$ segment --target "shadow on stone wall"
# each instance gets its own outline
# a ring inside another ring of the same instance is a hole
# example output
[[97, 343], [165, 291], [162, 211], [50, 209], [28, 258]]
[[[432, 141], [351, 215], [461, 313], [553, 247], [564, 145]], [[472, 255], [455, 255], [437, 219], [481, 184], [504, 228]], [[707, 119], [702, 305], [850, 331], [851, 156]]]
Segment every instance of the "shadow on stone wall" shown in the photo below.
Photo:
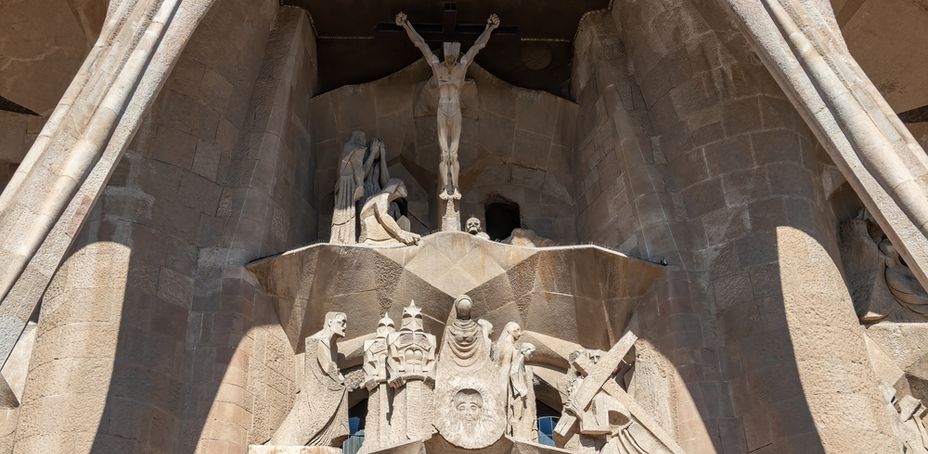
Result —
[[653, 301], [642, 304], [636, 319], [642, 340], [631, 392], [665, 422], [689, 452], [752, 452], [758, 450], [816, 452], [867, 449], [849, 445], [861, 430], [873, 436], [870, 447], [888, 446], [890, 434], [869, 365], [863, 339], [838, 268], [834, 219], [823, 197], [819, 175], [826, 158], [815, 151], [815, 139], [722, 10], [707, 2], [680, 1], [661, 5], [621, 1], [610, 10], [588, 15], [576, 40], [573, 91], [580, 105], [575, 166], [579, 206], [578, 239], [601, 243], [649, 260], [667, 260], [668, 272]]
[[[470, 67], [462, 96], [463, 120], [460, 152], [462, 199], [461, 210], [465, 218], [472, 214], [484, 221], [484, 205], [495, 193], [515, 202], [520, 206], [523, 226], [561, 243], [575, 243], [575, 200], [568, 189], [574, 185], [569, 160], [572, 152], [576, 107], [574, 103], [545, 92], [518, 88], [498, 79], [475, 64]], [[437, 88], [430, 83], [431, 73], [423, 59], [381, 80], [358, 85], [344, 86], [313, 98], [310, 102], [314, 132], [313, 145], [319, 160], [316, 189], [322, 214], [319, 219], [320, 238], [327, 238], [333, 201], [332, 190], [342, 146], [354, 129], [366, 131], [369, 137], [381, 137], [385, 143], [391, 172], [414, 178], [406, 184], [418, 189], [423, 195], [412, 194], [410, 210], [429, 227], [416, 231], [423, 234], [438, 229], [437, 177], [440, 152], [436, 130], [436, 112]]]

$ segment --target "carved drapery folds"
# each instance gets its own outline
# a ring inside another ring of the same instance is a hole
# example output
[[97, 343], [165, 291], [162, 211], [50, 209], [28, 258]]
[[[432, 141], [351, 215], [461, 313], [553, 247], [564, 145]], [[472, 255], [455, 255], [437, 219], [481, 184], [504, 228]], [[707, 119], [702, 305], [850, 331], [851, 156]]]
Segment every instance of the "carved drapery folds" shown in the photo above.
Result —
[[344, 377], [340, 371], [336, 362], [335, 338], [344, 337], [347, 326], [347, 316], [340, 312], [331, 312], [325, 315], [324, 328], [306, 339], [306, 356], [302, 383], [293, 406], [281, 425], [267, 444], [281, 446], [337, 446], [348, 435], [347, 390]]
[[[439, 349], [435, 335], [425, 332], [422, 309], [413, 302], [404, 308], [399, 330], [387, 315], [379, 320], [375, 332], [363, 340], [363, 376], [359, 390], [368, 394], [362, 453], [405, 452], [417, 443], [434, 444], [433, 437], [440, 437], [440, 442], [468, 450], [496, 449], [500, 443], [523, 444], [538, 443], [534, 368], [528, 364], [537, 348], [534, 343], [520, 342], [524, 332], [517, 322], [508, 322], [493, 343], [491, 323], [472, 316], [473, 301], [466, 294], [456, 298]], [[551, 452], [628, 453], [676, 453], [682, 451], [619, 386], [616, 377], [638, 337], [628, 332], [610, 351], [587, 350], [577, 344], [532, 333], [531, 340], [542, 343], [544, 349], [570, 359], [560, 384], [564, 411], [554, 439], [568, 452], [551, 448]], [[303, 383], [293, 407], [266, 447], [281, 446], [316, 446], [324, 450], [337, 445], [347, 434], [346, 381], [336, 362], [334, 339], [343, 336], [347, 320], [343, 313], [329, 312], [322, 330], [306, 339], [307, 353]]]
[[418, 243], [419, 235], [409, 232], [409, 220], [402, 214], [397, 201], [407, 197], [407, 189], [401, 180], [390, 177], [387, 165], [385, 145], [382, 139], [375, 137], [368, 142], [366, 132], [354, 131], [343, 147], [337, 167], [338, 173], [333, 193], [334, 201], [331, 225], [330, 244], [362, 244], [383, 246], [412, 245]]

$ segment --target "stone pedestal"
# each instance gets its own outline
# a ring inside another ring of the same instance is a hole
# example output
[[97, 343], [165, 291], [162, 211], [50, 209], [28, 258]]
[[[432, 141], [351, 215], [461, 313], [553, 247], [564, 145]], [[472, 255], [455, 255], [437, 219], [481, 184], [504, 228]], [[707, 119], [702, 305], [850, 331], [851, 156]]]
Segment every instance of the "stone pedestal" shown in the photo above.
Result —
[[441, 231], [461, 231], [460, 204], [460, 200], [440, 200], [440, 205], [443, 209], [443, 213], [441, 221]]
[[285, 446], [263, 445], [249, 445], [248, 454], [342, 454], [342, 449], [338, 448], [317, 446]]

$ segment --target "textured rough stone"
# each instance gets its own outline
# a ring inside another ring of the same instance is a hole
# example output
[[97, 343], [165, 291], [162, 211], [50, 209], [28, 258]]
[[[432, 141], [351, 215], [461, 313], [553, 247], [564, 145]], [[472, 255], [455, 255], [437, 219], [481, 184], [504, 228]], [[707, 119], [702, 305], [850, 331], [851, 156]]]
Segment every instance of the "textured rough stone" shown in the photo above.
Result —
[[[387, 28], [345, 31], [356, 23], [263, 0], [6, 1], [0, 18], [0, 123], [0, 297], [0, 357], [9, 357], [3, 368], [0, 452], [338, 452], [337, 447], [266, 446], [293, 407], [306, 408], [313, 362], [305, 341], [330, 309], [346, 311], [352, 322], [335, 360], [345, 380], [342, 391], [354, 417], [368, 408], [366, 452], [468, 452], [468, 442], [488, 453], [662, 451], [641, 428], [691, 452], [918, 452], [927, 392], [924, 275], [927, 95], [920, 37], [928, 12], [911, 1], [690, 0], [602, 2], [555, 43], [538, 39], [523, 19], [557, 30], [564, 21], [495, 1], [459, 15], [452, 30], [467, 41], [474, 26], [462, 20], [499, 12], [504, 27], [460, 79], [459, 200], [445, 206], [439, 198], [443, 141], [438, 140], [439, 88], [423, 59], [393, 74], [319, 93], [320, 76], [356, 74], [372, 57], [411, 62], [415, 55], [355, 55], [354, 49], [403, 38]], [[332, 192], [344, 141], [356, 127], [383, 139], [375, 168], [406, 183], [406, 202], [371, 200], [367, 219], [388, 212], [402, 230], [367, 223], [369, 237], [398, 240], [385, 231], [412, 232], [420, 244], [388, 247], [310, 245], [329, 236], [335, 209], [364, 211], [365, 204], [337, 203]], [[569, 85], [541, 91], [515, 87], [491, 74], [503, 67], [546, 80], [536, 54], [548, 46], [572, 47]], [[531, 248], [491, 242], [468, 220], [468, 234], [432, 233], [441, 228], [459, 230], [463, 214], [495, 232], [488, 204], [510, 201], [513, 239], [533, 230]], [[580, 421], [558, 449], [536, 445], [535, 413], [547, 408]], [[454, 354], [434, 350], [481, 345], [480, 371], [416, 375], [415, 366], [453, 362]], [[385, 315], [397, 319], [405, 307], [407, 329], [380, 337], [368, 334]], [[415, 25], [434, 44], [438, 27], [415, 19], [441, 10], [411, 2]], [[606, 353], [629, 330], [639, 334], [632, 353], [605, 361]], [[486, 410], [495, 416], [480, 434], [453, 426]], [[391, 22], [399, 4], [389, 0], [364, 13], [378, 22]], [[469, 294], [474, 317], [448, 317], [462, 293]], [[609, 376], [594, 393], [578, 391], [593, 376]], [[504, 48], [524, 51], [523, 60], [499, 61]], [[433, 434], [431, 415], [440, 413], [445, 436]], [[570, 397], [592, 396], [584, 409]], [[335, 432], [319, 437], [337, 445]]]

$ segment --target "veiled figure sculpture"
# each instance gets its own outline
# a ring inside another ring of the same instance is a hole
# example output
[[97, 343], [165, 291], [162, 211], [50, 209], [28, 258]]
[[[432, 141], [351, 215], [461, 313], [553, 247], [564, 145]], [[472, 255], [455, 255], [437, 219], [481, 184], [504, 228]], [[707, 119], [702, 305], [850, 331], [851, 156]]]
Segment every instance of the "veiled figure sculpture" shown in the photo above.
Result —
[[501, 370], [490, 355], [494, 349], [490, 339], [492, 325], [483, 320], [474, 320], [472, 313], [473, 302], [469, 296], [463, 295], [456, 299], [444, 332], [439, 357], [435, 389], [435, 402], [438, 412], [435, 425], [443, 437], [453, 445], [467, 449], [478, 449], [491, 445], [504, 435], [507, 424], [507, 411], [506, 400], [508, 384], [507, 374], [501, 374]]
[[457, 298], [454, 303], [453, 316], [446, 327], [443, 337], [440, 361], [452, 363], [454, 368], [461, 372], [467, 372], [482, 368], [490, 361], [490, 354], [492, 347], [489, 341], [488, 325], [471, 318], [472, 302], [471, 298], [465, 294]]
[[338, 165], [338, 175], [334, 191], [334, 208], [332, 217], [330, 242], [336, 244], [356, 244], [356, 202], [364, 198], [364, 178], [365, 174], [364, 163], [365, 154], [367, 150], [366, 135], [363, 131], [353, 131], [350, 139], [343, 147], [342, 153]]
[[361, 234], [359, 240], [362, 244], [381, 246], [406, 245], [413, 245], [418, 243], [420, 235], [404, 230], [390, 214], [391, 203], [396, 200], [407, 196], [407, 190], [405, 184], [400, 179], [390, 179], [387, 185], [378, 193], [370, 197], [364, 205], [360, 213], [361, 225]]
[[347, 327], [347, 315], [341, 312], [330, 312], [325, 315], [323, 329], [306, 338], [306, 354], [304, 366], [303, 380], [293, 406], [288, 414], [268, 443], [269, 445], [286, 446], [338, 446], [349, 434], [346, 384], [337, 364], [335, 339], [344, 337]]

